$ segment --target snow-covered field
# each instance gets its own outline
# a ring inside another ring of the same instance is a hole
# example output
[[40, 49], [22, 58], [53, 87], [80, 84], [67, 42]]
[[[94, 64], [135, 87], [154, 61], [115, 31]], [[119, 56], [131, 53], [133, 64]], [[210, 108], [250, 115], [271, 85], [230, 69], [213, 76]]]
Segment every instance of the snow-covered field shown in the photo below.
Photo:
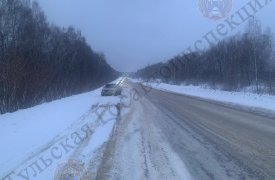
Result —
[[[246, 92], [231, 92], [219, 90], [216, 90], [199, 86], [195, 86], [189, 85], [191, 86], [179, 85], [174, 85], [157, 82], [143, 82], [144, 85], [148, 85], [157, 89], [174, 92], [187, 95], [192, 96], [223, 102], [228, 103], [232, 105], [236, 104], [237, 105], [247, 106], [253, 109], [257, 110], [261, 110], [275, 112], [275, 96], [269, 95], [260, 95], [252, 93]], [[137, 80], [131, 80], [137, 82], [141, 82], [143, 81]]]
[[17, 111], [17, 112], [0, 115], [0, 179], [9, 179], [7, 175], [14, 179], [53, 179], [58, 165], [63, 163], [70, 159], [82, 160], [86, 166], [96, 150], [101, 147], [102, 144], [107, 141], [112, 131], [116, 118], [117, 110], [115, 106], [119, 101], [119, 97], [101, 97], [100, 93], [101, 88], [90, 92], [73, 96], [36, 106], [32, 108]]

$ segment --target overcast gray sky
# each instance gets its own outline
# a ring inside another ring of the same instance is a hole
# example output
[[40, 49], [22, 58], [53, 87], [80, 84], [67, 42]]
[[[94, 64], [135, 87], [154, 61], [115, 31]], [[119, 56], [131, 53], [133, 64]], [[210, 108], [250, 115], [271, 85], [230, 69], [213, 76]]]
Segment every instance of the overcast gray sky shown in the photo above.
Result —
[[[203, 35], [215, 27], [221, 21], [216, 21], [210, 20], [202, 16], [198, 6], [198, 0], [187, 1], [185, 0], [38, 0], [49, 20], [57, 25], [66, 27], [71, 25], [81, 30], [87, 41], [94, 50], [104, 53], [110, 65], [120, 71], [134, 71], [147, 65], [166, 60], [176, 55], [192, 44]], [[270, 26], [274, 33], [275, 27], [274, 14], [275, 6], [273, 1], [256, 16], [262, 21], [263, 26]], [[241, 7], [248, 0], [236, 1], [233, 0], [233, 6], [232, 13]], [[241, 31], [242, 27], [234, 32]]]

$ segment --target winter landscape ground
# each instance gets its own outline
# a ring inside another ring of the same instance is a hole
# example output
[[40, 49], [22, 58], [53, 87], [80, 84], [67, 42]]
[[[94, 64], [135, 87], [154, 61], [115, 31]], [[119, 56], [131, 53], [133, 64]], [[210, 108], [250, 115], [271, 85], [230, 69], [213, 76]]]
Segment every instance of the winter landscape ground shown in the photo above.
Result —
[[[253, 140], [251, 138], [241, 139], [243, 146], [239, 146], [240, 141], [235, 141], [234, 136], [244, 134], [238, 132], [233, 136], [234, 131], [240, 130], [250, 132], [250, 128], [259, 133], [266, 133], [261, 138], [265, 138], [266, 143], [274, 136], [274, 123], [275, 97], [267, 95], [258, 95], [250, 93], [220, 91], [191, 86], [178, 86], [159, 83], [143, 83], [133, 79], [124, 81], [122, 97], [100, 97], [101, 88], [94, 91], [58, 100], [15, 112], [0, 115], [1, 136], [0, 141], [2, 145], [0, 159], [1, 179], [53, 179], [59, 168], [70, 160], [81, 162], [83, 166], [83, 177], [90, 179], [182, 179], [197, 179], [201, 178], [208, 179], [232, 179], [249, 178], [253, 179], [273, 177], [272, 162], [275, 157], [273, 144], [260, 144], [259, 137]], [[182, 108], [171, 104], [169, 98], [181, 95], [190, 97], [184, 101], [190, 101], [188, 106], [182, 103], [182, 107], [187, 109], [178, 111], [178, 116], [171, 114], [170, 108]], [[225, 116], [229, 120], [215, 119], [218, 113], [211, 106], [215, 107], [221, 110], [235, 112], [234, 116]], [[208, 108], [194, 114], [191, 112], [202, 106], [194, 104], [193, 110], [188, 111], [188, 107], [192, 103], [205, 103], [209, 103]], [[205, 115], [214, 117], [209, 119], [208, 125], [200, 119]], [[264, 166], [267, 170], [258, 169], [261, 161], [267, 161]], [[229, 149], [219, 149], [222, 138], [225, 145]], [[122, 104], [121, 114], [118, 116], [117, 107], [118, 103]], [[262, 155], [268, 155], [269, 160], [264, 156], [257, 154], [262, 148], [266, 148]], [[167, 106], [164, 110], [159, 98], [165, 100]], [[196, 126], [188, 124], [191, 117], [193, 121], [198, 121]], [[245, 129], [234, 127], [239, 123]], [[245, 113], [254, 111], [255, 115], [249, 115]], [[242, 150], [244, 154], [238, 154], [237, 149]], [[237, 162], [241, 159], [246, 159], [241, 164]], [[224, 127], [219, 122], [228, 123]], [[204, 126], [199, 125], [200, 120]], [[132, 96], [135, 91], [137, 96]], [[242, 114], [236, 113], [236, 109]], [[262, 173], [254, 175], [258, 171]], [[211, 134], [212, 140], [208, 139]], [[256, 159], [259, 163], [254, 164]]]
[[255, 0], [239, 1], [225, 0], [169, 1], [165, 0], [155, 1], [142, 0], [128, 1], [95, 0], [91, 1], [65, 0], [0, 0], [0, 180], [132, 180], [275, 180], [275, 22], [273, 18], [275, 3], [271, 0]]

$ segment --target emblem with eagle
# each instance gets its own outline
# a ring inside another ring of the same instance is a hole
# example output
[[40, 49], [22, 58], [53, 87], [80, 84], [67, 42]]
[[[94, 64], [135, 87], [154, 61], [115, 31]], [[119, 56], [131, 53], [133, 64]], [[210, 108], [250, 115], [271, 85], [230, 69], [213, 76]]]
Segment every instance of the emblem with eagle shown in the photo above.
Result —
[[232, 0], [199, 0], [199, 3], [200, 9], [205, 17], [215, 20], [218, 20], [223, 18], [229, 15], [230, 12], [232, 8]]

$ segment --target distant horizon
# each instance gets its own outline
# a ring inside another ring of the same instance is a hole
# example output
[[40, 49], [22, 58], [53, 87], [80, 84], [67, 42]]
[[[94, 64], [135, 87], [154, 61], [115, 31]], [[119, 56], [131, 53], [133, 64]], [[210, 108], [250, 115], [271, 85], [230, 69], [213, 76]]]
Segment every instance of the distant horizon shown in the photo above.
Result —
[[[49, 22], [64, 27], [72, 26], [80, 30], [93, 50], [104, 54], [108, 63], [116, 70], [120, 72], [134, 72], [148, 65], [166, 61], [182, 52], [209, 31], [215, 29], [218, 24], [225, 20], [215, 21], [208, 19], [201, 13], [197, 2], [183, 2], [179, 0], [172, 2], [168, 2], [164, 0], [157, 1], [150, 1], [142, 0], [138, 2], [126, 2], [128, 1], [113, 2], [109, 0], [103, 0], [85, 1], [81, 3], [75, 0], [62, 0], [58, 1], [52, 0], [38, 0], [39, 3], [46, 15]], [[270, 2], [270, 4], [259, 12], [256, 17], [261, 21], [264, 29], [269, 26], [274, 33], [275, 27], [275, 22], [271, 21], [269, 16], [275, 8], [274, 3]], [[232, 14], [249, 1], [243, 2], [237, 2], [233, 2]], [[233, 35], [243, 31], [244, 25], [242, 25], [229, 35]]]

